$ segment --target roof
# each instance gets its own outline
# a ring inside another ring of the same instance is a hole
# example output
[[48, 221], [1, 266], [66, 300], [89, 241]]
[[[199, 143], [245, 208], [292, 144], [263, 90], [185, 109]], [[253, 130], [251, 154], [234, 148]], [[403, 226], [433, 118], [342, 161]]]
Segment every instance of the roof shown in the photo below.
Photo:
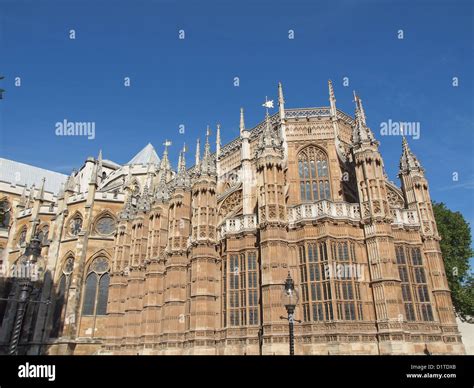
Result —
[[67, 180], [68, 176], [60, 173], [29, 165], [11, 160], [2, 158], [0, 158], [0, 180], [12, 184], [25, 186], [30, 186], [34, 183], [36, 187], [40, 187], [43, 178], [45, 178], [45, 190], [51, 192], [56, 193], [59, 191], [61, 184]]
[[115, 162], [108, 159], [104, 159], [102, 160], [103, 166], [114, 168], [117, 169], [121, 167], [121, 165]]
[[152, 144], [150, 143], [149, 143], [139, 152], [127, 163], [126, 162], [127, 165], [140, 164], [159, 164], [160, 160]]

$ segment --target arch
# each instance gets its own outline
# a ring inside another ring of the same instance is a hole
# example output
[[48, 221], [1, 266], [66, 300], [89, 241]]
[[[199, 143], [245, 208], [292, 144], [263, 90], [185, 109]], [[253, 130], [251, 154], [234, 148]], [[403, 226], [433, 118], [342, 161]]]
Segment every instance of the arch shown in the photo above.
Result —
[[302, 202], [311, 202], [331, 198], [330, 176], [329, 159], [326, 152], [322, 149], [314, 145], [310, 145], [301, 149], [297, 154], [299, 182], [300, 186], [300, 197]]
[[77, 211], [70, 217], [69, 217], [68, 221], [66, 224], [66, 231], [69, 236], [77, 236], [82, 229], [83, 223], [83, 218], [82, 214], [78, 211]]
[[240, 186], [231, 192], [227, 193], [218, 206], [217, 212], [218, 216], [218, 224], [219, 224], [228, 218], [237, 215], [242, 210], [243, 202], [242, 195], [242, 191]]
[[98, 214], [95, 218], [93, 222], [93, 226], [92, 228], [93, 234], [105, 236], [112, 236], [115, 232], [117, 228], [117, 220], [114, 214], [110, 210], [106, 209]]
[[19, 247], [23, 247], [26, 242], [27, 227], [28, 226], [24, 225], [19, 229], [19, 231], [16, 238], [18, 248]]
[[38, 229], [38, 237], [40, 240], [42, 245], [48, 245], [49, 231], [49, 224], [42, 224]]
[[402, 193], [395, 185], [391, 183], [386, 181], [385, 183], [387, 194], [387, 196], [390, 207], [395, 208], [404, 208], [405, 206], [405, 201]]
[[101, 250], [94, 255], [88, 262], [84, 285], [84, 291], [82, 305], [82, 314], [90, 316], [106, 315], [108, 298], [108, 289], [110, 281], [110, 267], [111, 261], [109, 256], [105, 250]]
[[67, 306], [69, 290], [70, 288], [72, 275], [74, 267], [74, 255], [69, 251], [62, 263], [60, 272], [57, 276], [55, 303], [53, 313], [53, 323], [50, 337], [55, 338], [61, 336], [63, 327], [64, 318]]

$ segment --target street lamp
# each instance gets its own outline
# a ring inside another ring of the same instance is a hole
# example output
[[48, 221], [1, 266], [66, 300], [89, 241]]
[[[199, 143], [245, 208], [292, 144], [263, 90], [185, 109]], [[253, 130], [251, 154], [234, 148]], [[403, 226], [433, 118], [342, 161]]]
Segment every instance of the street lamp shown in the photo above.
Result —
[[16, 355], [24, 318], [33, 284], [32, 282], [38, 278], [39, 272], [43, 268], [34, 268], [41, 257], [41, 242], [37, 235], [35, 235], [28, 244], [23, 255], [19, 258], [15, 267], [15, 271], [14, 276], [17, 276], [20, 288], [20, 293], [18, 301], [14, 327], [10, 341], [9, 350], [9, 355]]
[[282, 292], [282, 301], [287, 311], [288, 317], [281, 317], [281, 319], [287, 319], [289, 323], [289, 330], [290, 340], [289, 345], [290, 355], [294, 355], [294, 321], [300, 322], [302, 321], [295, 320], [294, 316], [295, 312], [295, 308], [299, 300], [298, 292], [295, 288], [295, 284], [289, 272], [288, 276], [285, 282], [283, 291]]

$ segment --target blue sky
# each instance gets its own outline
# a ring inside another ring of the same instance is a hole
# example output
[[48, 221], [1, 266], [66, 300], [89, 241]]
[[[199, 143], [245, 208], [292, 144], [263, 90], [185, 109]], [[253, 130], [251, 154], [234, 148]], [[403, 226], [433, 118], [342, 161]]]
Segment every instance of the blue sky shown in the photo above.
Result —
[[[266, 95], [275, 99], [278, 80], [283, 82], [287, 107], [328, 106], [327, 79], [333, 80], [339, 109], [353, 115], [352, 89], [356, 89], [363, 101], [370, 127], [380, 142], [386, 170], [395, 182], [402, 141], [398, 136], [380, 136], [380, 123], [390, 121], [420, 122], [421, 136], [419, 140], [408, 139], [411, 147], [427, 171], [433, 199], [444, 202], [452, 209], [461, 211], [472, 225], [474, 218], [472, 202], [474, 185], [473, 133], [473, 4], [468, 1], [201, 1], [51, 1], [0, 0], [0, 73], [6, 77], [0, 84], [6, 90], [5, 99], [0, 101], [0, 156], [66, 173], [102, 148], [104, 157], [123, 164], [150, 141], [161, 155], [165, 137], [173, 142], [170, 151], [173, 161], [185, 140], [193, 154], [196, 137], [203, 137], [206, 126], [221, 122], [223, 143], [238, 135], [239, 106], [245, 107], [247, 126], [254, 126], [265, 115], [261, 105]], [[95, 140], [84, 138], [55, 136], [55, 123], [64, 120], [96, 122]], [[178, 30], [185, 30], [185, 40], [178, 39]], [[131, 87], [124, 87], [124, 77], [130, 77]], [[452, 87], [453, 77], [459, 77], [459, 87]], [[69, 39], [70, 29], [75, 30], [76, 40]], [[21, 86], [15, 86], [15, 77], [21, 77]], [[234, 86], [234, 77], [239, 77], [241, 86]], [[343, 77], [349, 77], [349, 86], [343, 86]], [[179, 134], [179, 125], [185, 125], [185, 134]], [[398, 30], [403, 30], [404, 39], [398, 39]], [[453, 172], [458, 173], [459, 181], [453, 181]], [[294, 31], [294, 39], [288, 39], [290, 29]]]

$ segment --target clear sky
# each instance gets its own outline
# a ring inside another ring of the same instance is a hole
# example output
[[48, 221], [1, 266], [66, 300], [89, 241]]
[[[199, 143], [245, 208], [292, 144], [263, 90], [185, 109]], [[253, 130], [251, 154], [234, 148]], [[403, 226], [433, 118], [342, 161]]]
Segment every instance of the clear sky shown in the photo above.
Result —
[[[473, 1], [314, 1], [223, 1], [138, 0], [132, 1], [0, 0], [0, 74], [5, 76], [0, 85], [6, 92], [0, 103], [0, 156], [66, 173], [80, 166], [87, 156], [95, 156], [102, 147], [104, 157], [123, 164], [150, 141], [161, 155], [165, 138], [173, 141], [170, 151], [174, 163], [184, 140], [189, 147], [188, 166], [193, 158], [196, 138], [203, 135], [208, 124], [214, 129], [217, 122], [221, 122], [223, 144], [237, 136], [240, 105], [246, 109], [246, 125], [252, 127], [264, 118], [262, 103], [266, 96], [276, 99], [277, 81], [282, 81], [287, 107], [328, 106], [327, 79], [333, 79], [338, 108], [353, 115], [352, 89], [356, 89], [363, 101], [369, 124], [378, 139], [388, 175], [395, 182], [402, 145], [400, 136], [381, 136], [380, 125], [388, 120], [420, 123], [420, 139], [408, 138], [411, 147], [426, 169], [433, 199], [444, 202], [452, 209], [461, 211], [470, 223], [474, 222], [473, 199], [474, 182], [473, 73]], [[95, 138], [55, 136], [55, 123], [65, 120], [76, 122], [95, 122]], [[130, 77], [130, 87], [124, 86], [124, 77]], [[185, 39], [179, 39], [179, 30], [184, 30]], [[457, 77], [458, 86], [453, 86], [453, 77]], [[239, 77], [239, 86], [235, 86], [235, 77]], [[348, 77], [349, 85], [344, 85], [344, 77]], [[178, 130], [184, 124], [184, 135]], [[72, 29], [76, 39], [70, 39]], [[458, 181], [452, 181], [457, 172]]]

